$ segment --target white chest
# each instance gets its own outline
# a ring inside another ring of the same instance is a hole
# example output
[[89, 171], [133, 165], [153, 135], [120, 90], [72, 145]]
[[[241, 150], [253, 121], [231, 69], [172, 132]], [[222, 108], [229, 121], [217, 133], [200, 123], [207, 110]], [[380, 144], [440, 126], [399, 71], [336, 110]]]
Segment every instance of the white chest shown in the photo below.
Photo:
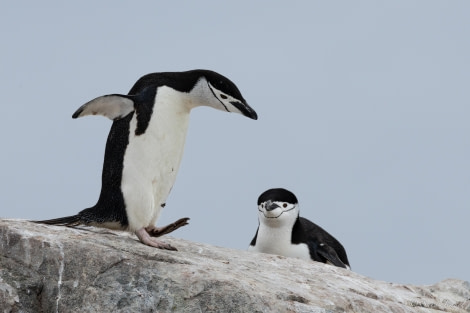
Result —
[[288, 257], [292, 257], [307, 260], [311, 260], [308, 247], [306, 244], [291, 244], [291, 234], [290, 229], [286, 227], [276, 228], [268, 227], [262, 224], [260, 225], [255, 246], [250, 246], [248, 250], [251, 251], [280, 255]]
[[159, 88], [156, 101], [148, 127], [144, 133], [136, 136], [137, 119], [135, 113], [130, 123], [129, 143], [124, 156], [124, 165], [121, 186], [126, 206], [130, 229], [137, 229], [154, 224], [158, 216], [162, 206], [170, 192], [175, 181], [182, 157], [189, 120], [190, 109], [184, 103], [175, 101], [174, 94], [166, 94], [167, 90], [163, 88]]

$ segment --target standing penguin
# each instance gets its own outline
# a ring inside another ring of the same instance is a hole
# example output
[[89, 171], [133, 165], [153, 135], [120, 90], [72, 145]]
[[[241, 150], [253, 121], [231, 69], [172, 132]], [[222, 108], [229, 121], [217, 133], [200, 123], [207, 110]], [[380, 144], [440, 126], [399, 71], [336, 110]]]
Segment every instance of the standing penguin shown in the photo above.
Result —
[[341, 243], [319, 226], [308, 220], [299, 216], [299, 208], [296, 196], [291, 192], [285, 189], [279, 188], [274, 189], [270, 189], [261, 194], [258, 199], [259, 225], [255, 235], [249, 246], [248, 250], [265, 253], [274, 254], [331, 264], [339, 267], [350, 268], [346, 252]]
[[207, 106], [227, 112], [235, 112], [256, 120], [258, 115], [246, 102], [235, 84], [227, 78], [215, 72], [207, 70], [194, 70], [182, 72], [170, 72], [154, 73], [143, 76], [136, 82], [127, 95], [114, 94], [98, 97], [83, 105], [73, 114], [73, 118], [89, 115], [103, 115], [114, 121], [107, 139], [102, 175], [102, 187], [98, 201], [94, 206], [81, 211], [76, 215], [37, 222], [41, 223], [70, 226], [83, 224], [130, 231], [134, 232], [142, 243], [156, 248], [177, 250], [173, 247], [154, 238], [169, 233], [178, 228], [187, 224], [188, 218], [183, 218], [169, 225], [159, 228], [154, 226], [173, 186], [183, 153], [191, 109], [200, 106]]

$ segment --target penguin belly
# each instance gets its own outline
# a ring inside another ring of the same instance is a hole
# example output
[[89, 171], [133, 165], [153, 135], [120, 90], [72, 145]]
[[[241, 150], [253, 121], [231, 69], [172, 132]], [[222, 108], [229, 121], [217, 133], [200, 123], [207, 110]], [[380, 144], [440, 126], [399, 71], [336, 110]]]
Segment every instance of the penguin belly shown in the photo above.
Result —
[[263, 227], [260, 225], [255, 246], [250, 246], [248, 251], [253, 251], [271, 254], [281, 255], [289, 257], [297, 258], [307, 260], [311, 260], [309, 249], [307, 245], [303, 243], [297, 244], [292, 244], [291, 239], [291, 233], [280, 229], [272, 229], [268, 227]]
[[130, 231], [135, 231], [148, 226], [154, 225], [163, 207], [175, 181], [182, 157], [189, 120], [189, 110], [175, 110], [179, 107], [162, 104], [156, 102], [153, 114], [145, 133], [138, 135], [134, 134], [138, 123], [135, 114], [131, 120], [128, 146], [125, 153], [121, 185]]

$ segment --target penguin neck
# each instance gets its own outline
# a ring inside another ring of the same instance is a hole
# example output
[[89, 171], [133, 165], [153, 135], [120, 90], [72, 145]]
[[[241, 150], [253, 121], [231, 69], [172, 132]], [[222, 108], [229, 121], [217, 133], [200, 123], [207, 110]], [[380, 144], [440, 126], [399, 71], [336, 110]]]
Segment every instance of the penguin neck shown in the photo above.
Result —
[[169, 114], [167, 115], [178, 114], [189, 114], [190, 110], [199, 105], [193, 101], [194, 96], [190, 93], [182, 92], [178, 91], [166, 86], [162, 86], [158, 87], [155, 101], [154, 106], [154, 112], [159, 111], [163, 114]]
[[293, 227], [293, 223], [288, 223], [288, 221], [280, 221], [269, 219], [265, 219], [260, 222], [258, 232], [258, 240], [259, 244], [271, 247], [278, 247], [290, 244], [291, 240]]
[[155, 140], [153, 144], [159, 148], [157, 149], [162, 149], [161, 145], [165, 145], [167, 150], [156, 150], [155, 154], [162, 155], [161, 151], [167, 151], [172, 153], [174, 157], [181, 158], [183, 151], [187, 131], [189, 123], [189, 116], [191, 109], [195, 107], [189, 94], [177, 91], [165, 86], [158, 88], [151, 119], [150, 119], [147, 136]]

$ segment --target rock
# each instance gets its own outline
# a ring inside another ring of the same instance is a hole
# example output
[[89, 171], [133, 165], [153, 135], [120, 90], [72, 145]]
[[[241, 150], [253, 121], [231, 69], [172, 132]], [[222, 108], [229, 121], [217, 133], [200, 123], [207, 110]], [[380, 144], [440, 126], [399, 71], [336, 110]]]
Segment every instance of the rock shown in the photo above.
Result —
[[463, 281], [449, 279], [430, 286], [416, 286], [396, 284], [373, 280], [350, 271], [319, 263], [275, 256], [228, 249], [166, 237], [166, 241], [179, 249], [176, 253], [144, 246], [131, 234], [94, 228], [72, 228], [42, 225], [20, 220], [0, 220], [0, 312], [274, 312], [395, 312], [470, 312], [470, 283]]

